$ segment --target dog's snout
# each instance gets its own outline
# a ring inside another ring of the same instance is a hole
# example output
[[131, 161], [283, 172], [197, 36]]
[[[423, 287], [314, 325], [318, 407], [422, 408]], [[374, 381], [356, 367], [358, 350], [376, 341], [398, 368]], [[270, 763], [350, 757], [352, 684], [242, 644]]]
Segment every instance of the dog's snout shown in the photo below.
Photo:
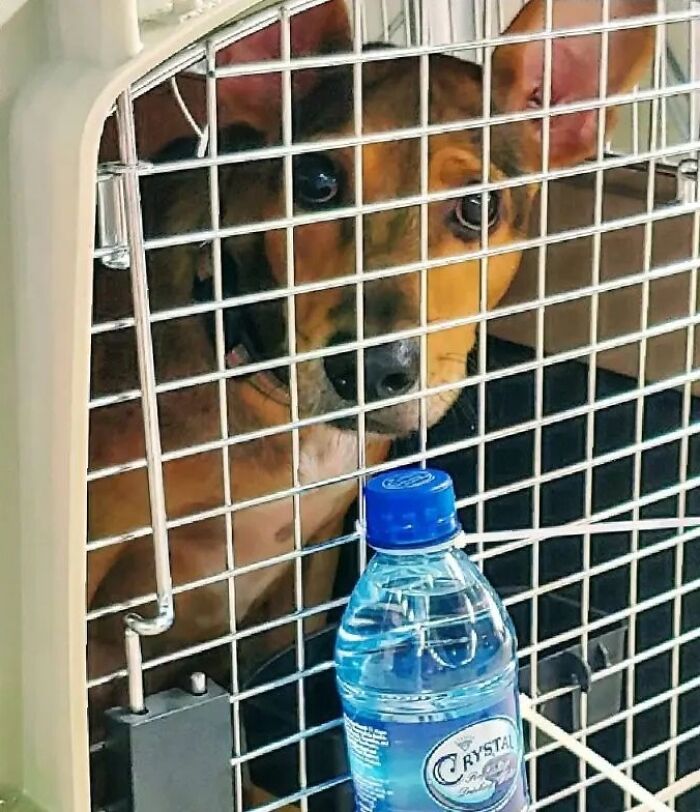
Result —
[[[415, 386], [419, 377], [420, 361], [420, 347], [417, 339], [409, 339], [367, 348], [364, 350], [365, 386], [365, 399], [369, 402], [387, 399], [405, 394]], [[357, 401], [357, 352], [350, 352], [328, 357], [325, 361], [325, 368], [328, 378], [338, 395], [345, 401], [353, 402]], [[344, 344], [351, 340], [348, 336], [336, 336], [331, 344]]]

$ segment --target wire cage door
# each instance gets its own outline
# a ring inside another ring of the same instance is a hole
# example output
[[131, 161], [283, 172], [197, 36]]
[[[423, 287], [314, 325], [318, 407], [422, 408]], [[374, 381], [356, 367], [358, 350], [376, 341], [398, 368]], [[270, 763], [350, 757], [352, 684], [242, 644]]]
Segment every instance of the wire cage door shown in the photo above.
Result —
[[[695, 2], [599, 0], [571, 17], [560, 0], [517, 2], [282, 2], [217, 29], [124, 90], [106, 124], [98, 170], [91, 383], [87, 625], [94, 809], [107, 808], [104, 708], [115, 703], [148, 706], [147, 696], [202, 670], [231, 693], [234, 809], [352, 809], [332, 665], [333, 628], [369, 555], [355, 528], [362, 517], [361, 485], [368, 475], [399, 465], [437, 465], [453, 473], [470, 552], [505, 599], [518, 628], [533, 809], [686, 811], [697, 808], [700, 735], [698, 649], [700, 562], [697, 349], [699, 5]], [[525, 99], [516, 99], [521, 78], [536, 83]], [[540, 69], [525, 78], [516, 72], [531, 62]], [[579, 73], [561, 68], [567, 57], [577, 60]]]

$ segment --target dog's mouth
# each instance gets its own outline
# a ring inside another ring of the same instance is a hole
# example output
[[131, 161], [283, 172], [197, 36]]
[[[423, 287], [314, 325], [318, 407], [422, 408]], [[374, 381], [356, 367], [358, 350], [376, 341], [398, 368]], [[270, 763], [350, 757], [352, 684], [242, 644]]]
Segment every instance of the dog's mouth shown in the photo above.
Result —
[[[225, 362], [228, 369], [240, 369], [247, 366], [264, 365], [263, 370], [251, 370], [249, 378], [254, 386], [275, 400], [284, 404], [289, 401], [289, 367], [283, 364], [273, 365], [274, 359], [283, 356], [284, 330], [283, 324], [282, 309], [278, 302], [268, 302], [257, 305], [236, 306], [223, 310], [223, 319]], [[224, 250], [222, 258], [222, 276], [223, 296], [227, 299], [235, 297], [245, 291], [239, 289], [236, 261]], [[194, 278], [193, 297], [196, 302], [207, 303], [215, 300], [213, 278], [209, 275]], [[215, 349], [217, 345], [215, 313], [208, 313], [205, 320], [211, 347]]]
[[[235, 330], [228, 329], [230, 324], [226, 324], [226, 365], [229, 370], [271, 362], [277, 356], [263, 336], [257, 321], [248, 308], [242, 308], [236, 315]], [[251, 371], [250, 380], [253, 386], [274, 400], [285, 404], [289, 399], [290, 374], [288, 366], [281, 365], [257, 371]]]
[[[237, 339], [234, 345], [227, 348], [226, 363], [232, 369], [272, 362], [282, 354], [279, 341], [271, 340], [270, 329], [271, 318], [261, 318], [260, 314], [244, 308], [238, 315], [235, 334]], [[329, 378], [328, 370], [320, 371], [317, 364], [300, 371], [299, 384], [302, 416], [310, 417], [314, 415], [358, 408], [357, 397], [343, 398], [337, 390], [339, 385]], [[393, 438], [409, 434], [417, 429], [419, 420], [419, 406], [416, 400], [382, 408], [378, 398], [371, 398], [377, 407], [367, 411], [364, 420], [365, 429], [368, 433]], [[290, 398], [290, 370], [288, 365], [281, 365], [250, 374], [249, 382], [259, 390], [279, 403], [289, 404]], [[359, 415], [333, 419], [329, 424], [342, 431], [358, 432], [360, 424]], [[308, 414], [304, 413], [306, 396], [310, 388], [319, 393], [313, 397], [313, 405]]]
[[[224, 314], [226, 366], [229, 370], [241, 370], [241, 377], [262, 395], [281, 406], [288, 407], [290, 402], [290, 371], [288, 363], [273, 366], [275, 359], [283, 356], [283, 342], [273, 335], [275, 324], [284, 324], [278, 312], [260, 312], [259, 307], [240, 307]], [[409, 435], [418, 430], [420, 423], [420, 404], [418, 398], [411, 398], [405, 402], [384, 407], [374, 398], [367, 398], [372, 407], [365, 412], [364, 429], [368, 434], [394, 439]], [[316, 368], [305, 372], [299, 383], [302, 388], [300, 404], [303, 418], [338, 411], [353, 410], [358, 407], [357, 398], [342, 398], [329, 378], [326, 371]], [[360, 416], [353, 415], [330, 420], [330, 425], [343, 432], [357, 433], [360, 428]], [[313, 407], [307, 400], [307, 391], [313, 391]], [[417, 389], [416, 383], [406, 395]], [[310, 373], [311, 379], [305, 380]]]
[[[365, 432], [387, 438], [395, 439], [412, 434], [418, 428], [418, 424], [411, 423], [406, 425], [402, 425], [389, 419], [383, 419], [381, 412], [377, 413], [370, 412], [365, 417]], [[337, 428], [343, 431], [354, 432], [358, 432], [359, 428], [359, 419], [354, 418], [340, 418], [334, 421], [333, 425]]]
[[[228, 369], [239, 369], [269, 362], [275, 357], [261, 334], [263, 329], [254, 318], [242, 313], [237, 325], [236, 341], [232, 347], [227, 345], [226, 364]], [[365, 430], [369, 433], [386, 437], [398, 437], [415, 430], [414, 419], [418, 421], [418, 407], [416, 403], [382, 409], [370, 410], [365, 417]], [[288, 366], [284, 365], [251, 373], [246, 381], [264, 395], [281, 404], [288, 405], [290, 398], [290, 375]], [[357, 432], [359, 427], [358, 416], [336, 418], [331, 424], [340, 431]], [[328, 403], [329, 411], [357, 407], [357, 401], [348, 401], [337, 404], [333, 398], [333, 403]], [[325, 381], [319, 384], [319, 388], [324, 388]], [[415, 416], [407, 413], [415, 410]]]

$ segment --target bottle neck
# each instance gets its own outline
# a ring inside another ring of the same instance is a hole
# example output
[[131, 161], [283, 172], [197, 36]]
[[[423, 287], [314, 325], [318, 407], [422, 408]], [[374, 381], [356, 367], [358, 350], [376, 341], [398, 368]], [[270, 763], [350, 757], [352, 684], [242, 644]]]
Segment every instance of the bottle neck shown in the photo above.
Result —
[[441, 556], [465, 545], [465, 534], [461, 529], [458, 533], [443, 541], [437, 543], [428, 541], [424, 547], [415, 547], [408, 549], [387, 549], [378, 547], [374, 547], [370, 544], [376, 555], [390, 560], [395, 559], [420, 558], [424, 558], [428, 556]]

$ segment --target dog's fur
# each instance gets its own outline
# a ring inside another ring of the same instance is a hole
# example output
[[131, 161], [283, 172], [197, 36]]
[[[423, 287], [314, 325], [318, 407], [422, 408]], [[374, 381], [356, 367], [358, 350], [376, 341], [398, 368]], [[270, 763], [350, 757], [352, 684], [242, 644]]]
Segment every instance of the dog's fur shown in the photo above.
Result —
[[[235, 579], [233, 590], [224, 577], [176, 597], [176, 624], [166, 636], [147, 642], [147, 657], [217, 639], [239, 628], [282, 618], [298, 606], [293, 563], [257, 568]], [[293, 551], [294, 501], [287, 498], [232, 514], [233, 560], [227, 554], [224, 517], [184, 525], [171, 533], [171, 560], [175, 585], [188, 584]], [[418, 59], [369, 62], [363, 68], [363, 120], [366, 134], [417, 126], [420, 120]], [[272, 160], [234, 165], [219, 172], [221, 217], [224, 226], [284, 217], [284, 162]], [[209, 228], [209, 176], [205, 170], [166, 175], [143, 186], [145, 221], [149, 235], [194, 232]], [[253, 293], [287, 285], [287, 240], [285, 230], [274, 230], [222, 241], [224, 283], [228, 295]], [[153, 591], [152, 553], [149, 538], [92, 552], [89, 562], [87, 605], [95, 609]], [[324, 69], [312, 86], [296, 92], [295, 141], [314, 141], [354, 133], [351, 68]], [[231, 446], [229, 450], [231, 495], [234, 504], [293, 486], [291, 437], [286, 433]], [[347, 218], [295, 228], [295, 280], [299, 284], [355, 274], [355, 219]], [[154, 325], [155, 360], [159, 381], [175, 380], [218, 369], [210, 321], [199, 315]], [[218, 383], [189, 388], [160, 396], [160, 417], [164, 450], [172, 451], [221, 438]], [[89, 494], [90, 538], [110, 537], [149, 523], [146, 474], [140, 470], [92, 482]], [[195, 291], [212, 282], [212, 247], [188, 246], [155, 251], [148, 257], [152, 308], [156, 311], [189, 304]], [[168, 516], [174, 519], [220, 507], [225, 501], [221, 450], [170, 461], [165, 468]], [[292, 417], [285, 377], [267, 373], [228, 381], [228, 431], [231, 436], [287, 423]], [[420, 193], [420, 139], [363, 146], [363, 196], [366, 204]], [[329, 346], [339, 334], [354, 340], [356, 291], [350, 286], [296, 296], [296, 342], [299, 353]], [[500, 46], [493, 55], [493, 113], [525, 110], [542, 100], [542, 42]], [[446, 55], [430, 58], [430, 122], [443, 123], [483, 116], [482, 70]], [[420, 209], [409, 206], [364, 217], [364, 266], [367, 271], [420, 261]], [[364, 287], [365, 336], [379, 336], [420, 325], [420, 274], [411, 273], [368, 282]], [[352, 425], [316, 425], [300, 431], [299, 483], [308, 485], [354, 471], [358, 464], [358, 439]], [[143, 457], [142, 411], [137, 401], [94, 411], [91, 422], [90, 465], [94, 470]], [[478, 127], [429, 138], [429, 187], [434, 193], [482, 181], [482, 130]], [[552, 105], [598, 97], [599, 36], [555, 40], [553, 51]], [[480, 311], [480, 262], [468, 261], [431, 269], [428, 280], [428, 322], [448, 322]], [[492, 126], [490, 180], [498, 181], [541, 169], [541, 121]], [[240, 120], [231, 115], [219, 135], [221, 151], [279, 142], [280, 106], [250, 102], [261, 88], [238, 84]], [[352, 481], [311, 491], [299, 500], [303, 543], [309, 546], [337, 536], [358, 488]], [[95, 338], [92, 370], [93, 396], [137, 386], [132, 331], [120, 331]], [[286, 356], [286, 299], [226, 313], [228, 351], [242, 329], [254, 328], [259, 358]], [[477, 328], [472, 324], [429, 334], [427, 342], [427, 385], [434, 387], [462, 380]], [[550, 167], [573, 165], [596, 153], [598, 113], [588, 111], [551, 118]], [[625, 92], [639, 79], [651, 56], [653, 36], [646, 28], [611, 35], [608, 94]], [[414, 402], [369, 413], [366, 457], [369, 465], [385, 459], [393, 439], [418, 429], [419, 409]], [[507, 189], [500, 195], [500, 215], [489, 235], [490, 246], [506, 246], [525, 237], [537, 188], [531, 185]], [[299, 417], [311, 417], [349, 406], [332, 387], [320, 360], [297, 366]], [[428, 207], [429, 258], [445, 260], [479, 246], [478, 232], [470, 240], [450, 226], [455, 200]], [[108, 673], [122, 665], [123, 618], [92, 622], [89, 655], [91, 676]], [[318, 606], [330, 597], [338, 553], [326, 550], [304, 559], [304, 607]], [[121, 275], [95, 270], [95, 316], [98, 321], [127, 313], [129, 292]], [[521, 255], [516, 250], [493, 257], [489, 263], [486, 305], [497, 306], [518, 269]], [[599, 0], [555, 0], [555, 29], [601, 20]], [[289, 639], [294, 628], [282, 625], [241, 650], [246, 664], [259, 660]], [[543, 0], [531, 0], [511, 25], [509, 34], [543, 30]], [[330, 156], [345, 177], [342, 205], [353, 205], [354, 150], [338, 149]], [[613, 18], [654, 12], [654, 0], [611, 0]], [[442, 418], [457, 398], [456, 391], [428, 399], [427, 416], [431, 426]], [[328, 43], [315, 43], [315, 50], [336, 50], [344, 43], [336, 30]], [[308, 631], [325, 623], [319, 613], [306, 623]], [[228, 617], [230, 591], [235, 597], [235, 617]], [[111, 693], [99, 705], [124, 698]]]

